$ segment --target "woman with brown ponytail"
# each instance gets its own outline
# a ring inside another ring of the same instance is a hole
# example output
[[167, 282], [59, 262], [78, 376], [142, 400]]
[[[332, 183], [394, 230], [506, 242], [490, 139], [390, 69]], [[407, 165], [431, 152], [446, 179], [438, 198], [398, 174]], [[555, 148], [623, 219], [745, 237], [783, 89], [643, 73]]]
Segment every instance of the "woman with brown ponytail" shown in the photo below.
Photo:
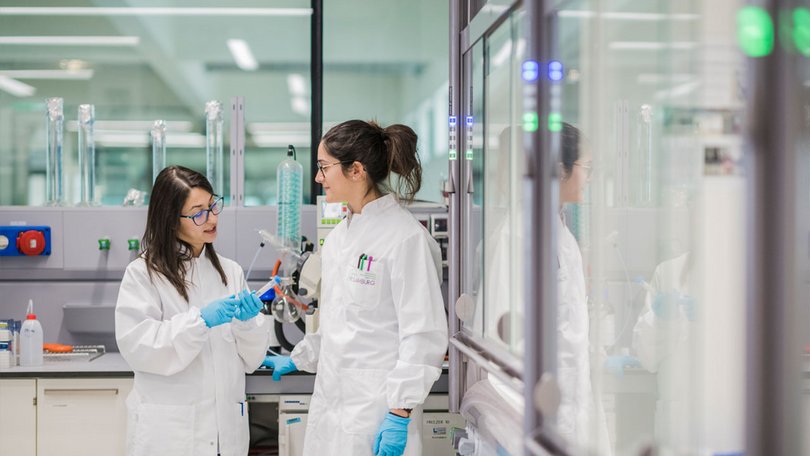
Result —
[[[400, 124], [382, 128], [374, 122], [351, 120], [335, 126], [323, 137], [318, 150], [318, 171], [314, 179], [324, 187], [327, 202], [347, 202], [351, 213], [326, 238], [322, 251], [322, 283], [320, 328], [297, 345], [290, 357], [270, 357], [264, 363], [286, 373], [296, 369], [317, 373], [308, 419], [304, 450], [305, 455], [421, 455], [421, 405], [439, 376], [448, 341], [446, 316], [440, 286], [442, 281], [440, 250], [426, 229], [400, 204], [401, 200], [412, 200], [421, 185], [421, 167], [416, 149], [417, 137], [411, 128]], [[391, 175], [396, 173], [395, 186]]]

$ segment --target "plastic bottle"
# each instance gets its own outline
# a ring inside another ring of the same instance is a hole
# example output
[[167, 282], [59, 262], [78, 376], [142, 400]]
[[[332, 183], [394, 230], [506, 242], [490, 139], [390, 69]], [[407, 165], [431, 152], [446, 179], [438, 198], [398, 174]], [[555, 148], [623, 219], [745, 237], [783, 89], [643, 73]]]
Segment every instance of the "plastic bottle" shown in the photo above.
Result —
[[301, 240], [300, 233], [300, 215], [302, 200], [303, 167], [295, 159], [294, 155], [295, 151], [294, 146], [288, 146], [287, 158], [280, 163], [277, 168], [278, 198], [278, 207], [277, 234], [284, 246], [299, 252]]
[[20, 366], [39, 366], [43, 364], [43, 328], [33, 312], [33, 301], [29, 300], [26, 320], [22, 325], [20, 337]]

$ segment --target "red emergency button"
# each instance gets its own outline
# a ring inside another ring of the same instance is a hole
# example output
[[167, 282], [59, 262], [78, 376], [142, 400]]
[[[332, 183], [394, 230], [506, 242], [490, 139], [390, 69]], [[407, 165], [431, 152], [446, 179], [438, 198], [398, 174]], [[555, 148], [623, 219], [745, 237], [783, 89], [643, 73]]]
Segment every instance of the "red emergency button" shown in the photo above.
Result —
[[20, 233], [17, 239], [17, 249], [25, 255], [30, 256], [36, 256], [42, 254], [45, 248], [45, 239], [43, 234], [41, 231], [33, 230], [29, 230]]

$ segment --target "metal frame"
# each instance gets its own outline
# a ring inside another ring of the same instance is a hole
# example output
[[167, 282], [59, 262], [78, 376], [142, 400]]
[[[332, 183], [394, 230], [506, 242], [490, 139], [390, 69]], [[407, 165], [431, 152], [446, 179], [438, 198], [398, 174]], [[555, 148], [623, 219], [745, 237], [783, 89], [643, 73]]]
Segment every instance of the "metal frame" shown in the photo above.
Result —
[[244, 96], [236, 96], [231, 98], [230, 143], [230, 204], [235, 207], [244, 207], [244, 140], [245, 136], [244, 113]]
[[[452, 338], [460, 329], [460, 323], [456, 315], [456, 302], [460, 295], [460, 195], [458, 191], [459, 173], [459, 159], [449, 159], [448, 164], [448, 178], [446, 190], [448, 194], [449, 203], [448, 212], [448, 234], [449, 238], [447, 255], [448, 263], [448, 313], [449, 333]], [[449, 118], [459, 118], [459, 104], [461, 79], [459, 63], [461, 59], [460, 48], [460, 25], [462, 0], [450, 0], [449, 53]], [[459, 412], [462, 392], [461, 388], [463, 373], [461, 354], [455, 346], [450, 345], [448, 349], [449, 369], [448, 397], [449, 401], [449, 411], [455, 413]], [[456, 139], [456, 151], [460, 150], [458, 139]], [[456, 138], [458, 138], [458, 127], [456, 127]]]
[[311, 18], [311, 60], [310, 64], [311, 80], [311, 124], [310, 165], [310, 204], [315, 204], [319, 191], [319, 184], [315, 182], [317, 153], [322, 134], [323, 102], [323, 0], [311, 0], [312, 13]]
[[750, 251], [748, 264], [747, 391], [746, 454], [801, 454], [807, 416], [802, 416], [800, 395], [802, 390], [801, 363], [796, 351], [801, 345], [801, 332], [806, 322], [796, 316], [802, 304], [797, 290], [800, 284], [796, 267], [799, 254], [806, 254], [806, 248], [796, 247], [797, 235], [796, 210], [800, 196], [796, 174], [797, 159], [796, 146], [805, 116], [801, 109], [801, 82], [797, 78], [801, 54], [791, 51], [788, 43], [781, 43], [777, 19], [800, 4], [791, 0], [766, 0], [754, 3], [764, 8], [773, 20], [775, 33], [773, 51], [765, 57], [748, 59], [750, 89], [747, 101], [748, 124], [746, 128], [745, 156], [750, 160], [748, 190], [751, 208], [748, 212], [748, 243]]

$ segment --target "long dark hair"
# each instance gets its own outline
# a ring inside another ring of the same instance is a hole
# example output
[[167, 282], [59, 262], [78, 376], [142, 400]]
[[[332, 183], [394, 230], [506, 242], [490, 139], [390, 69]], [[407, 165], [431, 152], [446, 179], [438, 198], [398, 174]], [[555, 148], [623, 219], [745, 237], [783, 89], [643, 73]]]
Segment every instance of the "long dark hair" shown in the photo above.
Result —
[[[355, 161], [362, 163], [372, 183], [372, 189], [380, 193], [395, 191], [397, 196], [411, 202], [421, 186], [421, 166], [417, 150], [417, 135], [409, 126], [396, 124], [383, 128], [374, 121], [350, 120], [332, 127], [322, 138], [322, 143], [329, 153], [341, 162], [345, 173]], [[389, 178], [392, 172], [398, 175], [397, 184], [392, 186]]]
[[[187, 302], [188, 298], [186, 276], [188, 266], [184, 263], [191, 259], [193, 254], [192, 246], [178, 237], [181, 211], [192, 188], [199, 188], [213, 194], [213, 189], [206, 177], [196, 171], [180, 166], [169, 166], [160, 172], [155, 181], [149, 203], [146, 228], [142, 239], [143, 253], [150, 279], [154, 273], [163, 275]], [[205, 243], [205, 253], [220, 275], [223, 284], [227, 285], [227, 279], [212, 244]]]
[[580, 147], [584, 140], [578, 128], [568, 123], [564, 122], [562, 124], [561, 141], [561, 160], [563, 168], [565, 171], [565, 177], [570, 176], [573, 171], [574, 164], [580, 157]]

